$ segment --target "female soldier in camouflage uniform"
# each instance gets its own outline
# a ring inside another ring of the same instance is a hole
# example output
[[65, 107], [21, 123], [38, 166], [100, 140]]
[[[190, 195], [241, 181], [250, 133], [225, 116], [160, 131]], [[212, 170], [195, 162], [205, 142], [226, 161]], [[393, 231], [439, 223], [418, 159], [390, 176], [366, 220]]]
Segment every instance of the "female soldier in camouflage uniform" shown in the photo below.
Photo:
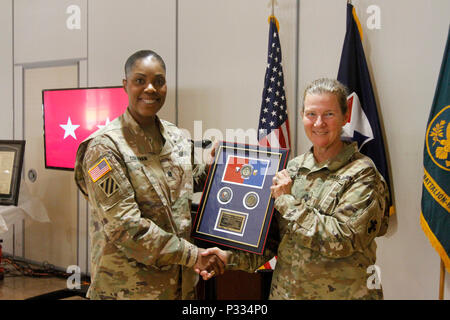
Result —
[[[347, 143], [340, 139], [342, 128], [346, 123], [349, 115], [346, 102], [347, 92], [345, 87], [336, 80], [320, 79], [315, 81], [305, 89], [302, 117], [306, 134], [313, 145], [310, 151], [291, 160], [286, 169], [276, 174], [271, 188], [277, 210], [281, 241], [278, 247], [278, 258], [271, 285], [271, 299], [383, 299], [381, 287], [368, 286], [368, 268], [376, 263], [376, 248], [375, 237], [383, 235], [387, 229], [388, 218], [387, 201], [389, 196], [386, 184], [370, 158], [359, 153], [356, 143]], [[242, 252], [210, 249], [203, 254], [216, 253], [227, 263], [228, 268], [245, 270], [252, 272], [275, 253], [270, 246], [262, 257]], [[208, 273], [202, 272], [205, 279], [209, 277]]]
[[223, 265], [217, 257], [212, 256], [211, 260], [200, 255], [201, 250], [190, 242], [191, 219], [190, 211], [194, 182], [201, 189], [206, 176], [205, 165], [191, 166], [191, 144], [174, 125], [155, 116], [164, 104], [167, 90], [165, 65], [160, 56], [151, 51], [140, 51], [130, 56], [125, 66], [126, 77], [123, 81], [123, 86], [129, 97], [129, 104], [125, 113], [81, 143], [78, 150], [75, 171], [76, 182], [83, 194], [87, 196], [91, 205], [90, 233], [91, 241], [91, 283], [87, 296], [92, 299], [193, 299], [198, 276], [191, 267], [204, 270], [213, 268], [217, 275], [222, 273]]

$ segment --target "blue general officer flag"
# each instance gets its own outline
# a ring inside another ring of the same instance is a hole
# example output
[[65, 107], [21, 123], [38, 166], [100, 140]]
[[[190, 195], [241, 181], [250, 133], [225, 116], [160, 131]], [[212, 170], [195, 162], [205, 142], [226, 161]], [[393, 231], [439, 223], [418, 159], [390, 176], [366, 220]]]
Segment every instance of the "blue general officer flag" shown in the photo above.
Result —
[[420, 223], [424, 232], [429, 239], [432, 245], [436, 250], [444, 263], [446, 270], [450, 273], [450, 261], [449, 257], [450, 249], [450, 147], [450, 55], [449, 51], [450, 41], [450, 29], [449, 27], [446, 46], [440, 72], [433, 102], [429, 116], [426, 133], [423, 158], [424, 164], [424, 172], [422, 192]]
[[362, 38], [362, 30], [354, 8], [351, 4], [347, 4], [347, 20], [346, 31], [339, 69], [337, 79], [349, 89], [350, 93], [348, 100], [350, 115], [349, 122], [344, 126], [342, 137], [358, 142], [360, 152], [370, 157], [388, 184], [390, 193], [390, 201], [389, 205], [391, 214], [395, 212], [392, 202], [393, 196], [391, 190], [390, 179], [382, 133], [380, 127], [378, 113], [369, 73], [361, 40]]

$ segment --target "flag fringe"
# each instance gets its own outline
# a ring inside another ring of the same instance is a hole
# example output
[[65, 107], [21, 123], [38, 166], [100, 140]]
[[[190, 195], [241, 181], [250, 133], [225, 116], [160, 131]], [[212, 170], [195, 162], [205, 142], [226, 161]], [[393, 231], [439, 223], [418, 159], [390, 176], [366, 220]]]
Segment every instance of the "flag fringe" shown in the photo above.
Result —
[[420, 219], [420, 223], [423, 230], [425, 234], [428, 238], [432, 246], [438, 253], [444, 263], [446, 269], [449, 274], [450, 272], [450, 260], [448, 255], [443, 247], [439, 241], [431, 230], [425, 218], [424, 217], [422, 212], [421, 211]]

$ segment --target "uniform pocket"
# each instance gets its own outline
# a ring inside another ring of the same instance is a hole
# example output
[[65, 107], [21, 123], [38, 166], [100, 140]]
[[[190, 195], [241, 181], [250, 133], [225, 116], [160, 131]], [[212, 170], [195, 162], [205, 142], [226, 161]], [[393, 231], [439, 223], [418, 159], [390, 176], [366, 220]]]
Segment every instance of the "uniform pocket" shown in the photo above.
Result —
[[[177, 233], [178, 228], [172, 216], [172, 211], [171, 206], [168, 202], [168, 198], [165, 194], [164, 191], [159, 182], [152, 174], [152, 172], [150, 168], [143, 167], [139, 169], [146, 177], [147, 181], [145, 184], [148, 189], [148, 193], [145, 198], [151, 201], [152, 208], [148, 207], [152, 210], [145, 210], [146, 215], [147, 215], [156, 223], [165, 230], [169, 232]], [[148, 180], [150, 183], [149, 185]]]
[[186, 179], [184, 167], [180, 160], [172, 157], [170, 158], [161, 159], [161, 165], [163, 170], [165, 174], [166, 181], [170, 191], [170, 196], [173, 204], [180, 196], [181, 191], [185, 189]]
[[334, 210], [337, 205], [339, 201], [340, 196], [342, 193], [346, 182], [339, 180], [329, 180], [324, 182], [322, 186], [320, 194], [318, 198], [320, 199], [316, 207], [322, 214], [326, 214], [331, 216], [334, 214]]

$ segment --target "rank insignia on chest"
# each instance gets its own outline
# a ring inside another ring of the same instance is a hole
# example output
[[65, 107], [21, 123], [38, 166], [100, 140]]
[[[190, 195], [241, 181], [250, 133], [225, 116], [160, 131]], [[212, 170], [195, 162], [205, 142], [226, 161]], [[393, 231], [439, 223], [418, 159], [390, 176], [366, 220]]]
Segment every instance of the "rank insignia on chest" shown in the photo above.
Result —
[[102, 191], [104, 191], [107, 196], [109, 197], [114, 194], [118, 189], [119, 191], [119, 187], [116, 181], [112, 177], [108, 177], [98, 185], [100, 187]]
[[98, 180], [111, 170], [111, 168], [109, 164], [105, 158], [102, 158], [97, 164], [88, 171], [90, 176], [94, 183], [95, 182]]

